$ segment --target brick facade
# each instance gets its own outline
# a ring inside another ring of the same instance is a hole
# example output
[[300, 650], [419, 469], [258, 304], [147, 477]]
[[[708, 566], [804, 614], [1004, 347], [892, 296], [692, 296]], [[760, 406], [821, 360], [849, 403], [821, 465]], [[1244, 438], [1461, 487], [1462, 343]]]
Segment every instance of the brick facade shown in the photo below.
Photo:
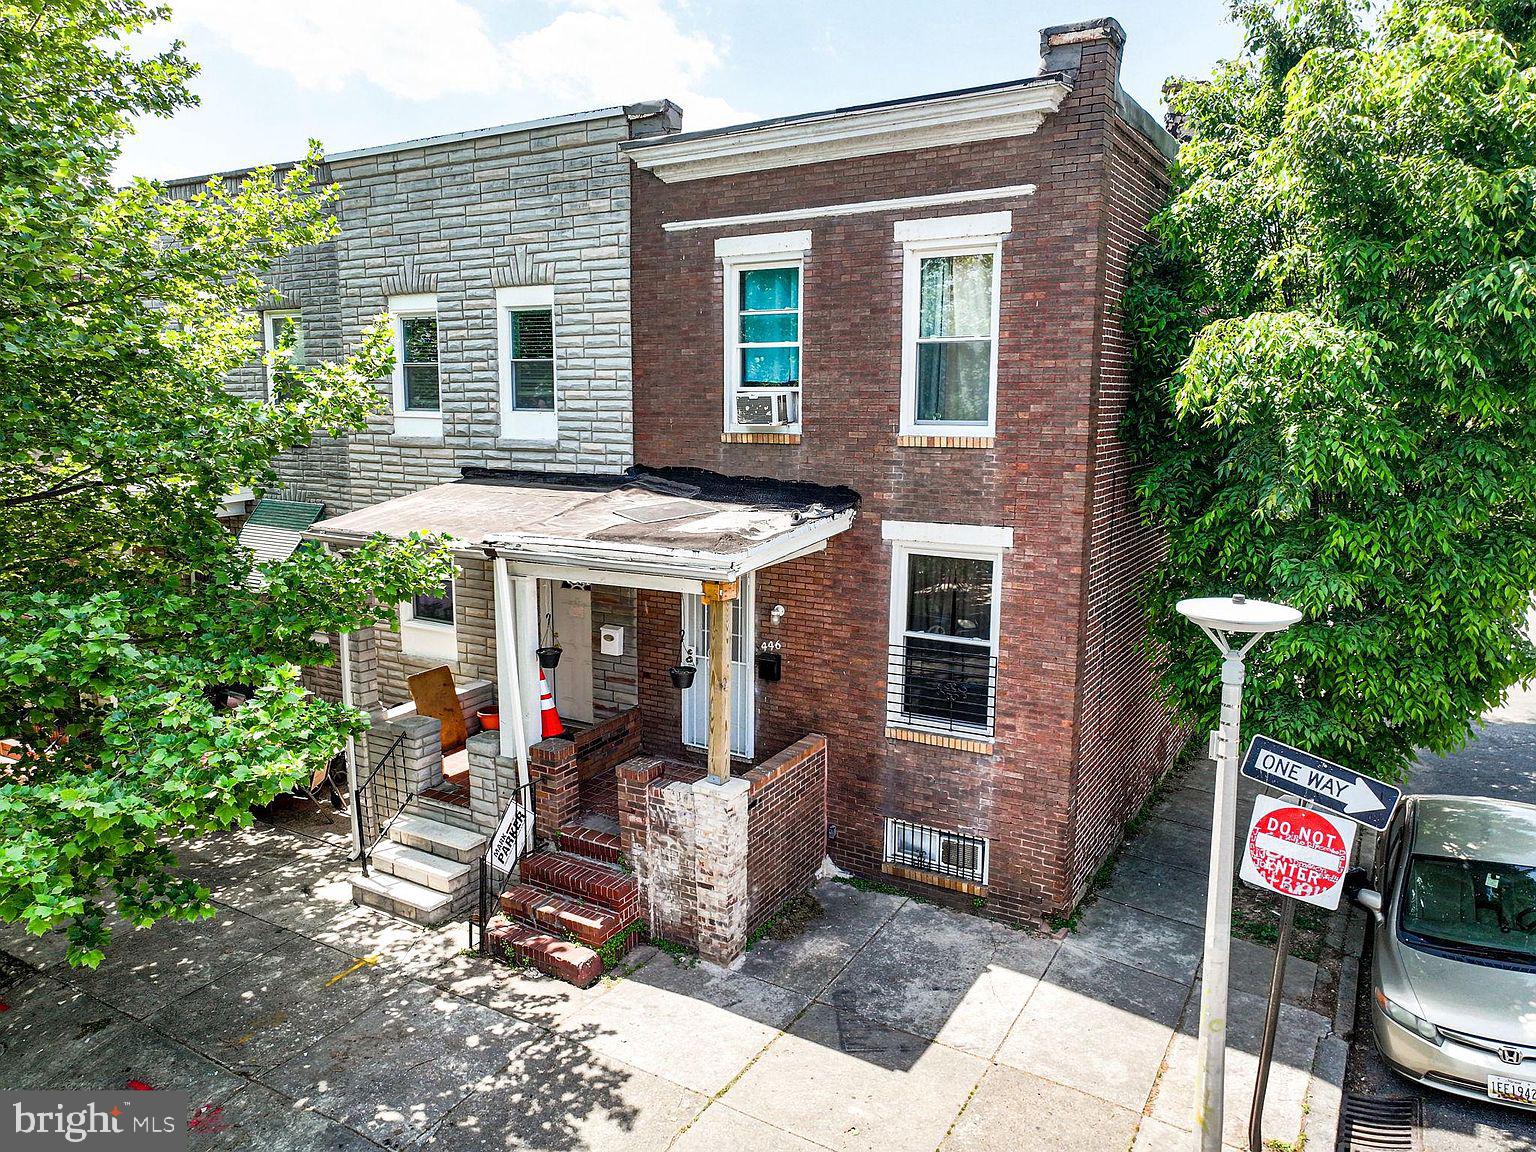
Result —
[[[881, 873], [886, 816], [988, 838], [991, 857], [988, 911], [1014, 919], [1066, 909], [1172, 751], [1171, 735], [1140, 651], [1136, 587], [1160, 545], [1138, 526], [1127, 463], [1114, 434], [1126, 402], [1124, 344], [1115, 316], [1127, 253], [1164, 188], [1166, 163], [1118, 85], [1121, 44], [1117, 27], [1052, 53], [1053, 68], [1071, 64], [1072, 91], [1032, 134], [666, 183], [638, 166], [633, 174], [633, 285], [650, 304], [635, 320], [635, 448], [638, 461], [851, 486], [863, 499], [857, 523], [821, 553], [758, 573], [757, 636], [782, 642], [783, 681], [756, 684], [758, 749], [772, 754], [810, 729], [825, 733], [829, 749], [828, 808], [834, 860], [865, 876]], [[884, 725], [892, 548], [880, 531], [886, 520], [1010, 527], [1015, 544], [1003, 556], [997, 719], [989, 751], [888, 738]], [[899, 437], [903, 261], [894, 222], [983, 211], [1011, 211], [1012, 227], [1002, 246], [996, 438], [955, 446], [913, 445]], [[722, 275], [715, 239], [807, 228], [813, 237], [803, 263], [802, 433], [797, 437], [722, 436]], [[678, 597], [642, 592], [639, 601], [641, 702], [649, 751], [675, 755], [679, 704], [664, 675], [677, 653]], [[973, 204], [807, 217], [757, 224], [666, 230], [662, 224], [1026, 184], [1035, 192]], [[786, 609], [778, 625], [767, 616], [775, 603]]]

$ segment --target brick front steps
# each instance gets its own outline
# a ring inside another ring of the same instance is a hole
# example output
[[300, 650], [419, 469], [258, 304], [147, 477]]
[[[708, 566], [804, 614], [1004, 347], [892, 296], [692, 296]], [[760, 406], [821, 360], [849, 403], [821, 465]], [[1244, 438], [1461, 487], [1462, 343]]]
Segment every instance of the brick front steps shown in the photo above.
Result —
[[[503, 915], [493, 917], [487, 927], [487, 938], [494, 953], [530, 964], [551, 975], [585, 988], [603, 971], [603, 961], [596, 950], [618, 939], [626, 952], [637, 935], [631, 929], [639, 917], [638, 885], [635, 877], [618, 870], [611, 861], [581, 853], [611, 851], [613, 861], [618, 859], [617, 838], [589, 829], [562, 829], [558, 837], [563, 851], [541, 850], [524, 857], [518, 865], [519, 881], [508, 886], [499, 898]], [[566, 835], [573, 831], [592, 833], [592, 837]]]
[[570, 942], [502, 916], [493, 916], [486, 927], [486, 938], [492, 954], [512, 962], [528, 964], [547, 974], [582, 988], [588, 987], [598, 979], [603, 969], [602, 961], [594, 950], [584, 945]]
[[594, 948], [599, 948], [627, 926], [617, 913], [609, 909], [587, 904], [525, 884], [516, 884], [506, 890], [500, 897], [501, 908], [508, 916], [576, 939]]
[[609, 864], [618, 864], [621, 856], [620, 838], [613, 833], [580, 825], [569, 825], [559, 830], [558, 838], [561, 849], [567, 852], [580, 855]]

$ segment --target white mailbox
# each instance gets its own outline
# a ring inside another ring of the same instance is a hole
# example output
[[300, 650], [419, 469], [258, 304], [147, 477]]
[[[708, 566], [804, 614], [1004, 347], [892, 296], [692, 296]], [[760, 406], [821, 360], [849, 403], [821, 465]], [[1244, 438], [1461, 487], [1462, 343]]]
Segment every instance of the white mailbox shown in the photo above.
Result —
[[609, 656], [622, 656], [624, 652], [624, 630], [623, 626], [603, 625], [600, 629], [600, 653]]

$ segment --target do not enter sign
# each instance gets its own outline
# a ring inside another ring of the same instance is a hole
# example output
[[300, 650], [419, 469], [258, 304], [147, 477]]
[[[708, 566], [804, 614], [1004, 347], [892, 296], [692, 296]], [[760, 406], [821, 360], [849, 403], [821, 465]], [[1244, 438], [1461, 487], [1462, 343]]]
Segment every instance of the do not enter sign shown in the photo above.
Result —
[[1343, 877], [1348, 867], [1355, 829], [1355, 823], [1284, 801], [1261, 796], [1256, 799], [1240, 872], [1243, 881], [1328, 910], [1339, 907]]

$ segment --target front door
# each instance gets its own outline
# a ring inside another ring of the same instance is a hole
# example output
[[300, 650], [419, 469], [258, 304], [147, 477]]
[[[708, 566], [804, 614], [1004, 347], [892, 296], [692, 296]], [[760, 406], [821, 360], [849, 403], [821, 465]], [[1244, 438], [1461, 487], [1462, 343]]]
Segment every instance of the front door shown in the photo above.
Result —
[[[754, 684], [752, 658], [753, 587], [749, 576], [742, 581], [738, 599], [731, 604], [731, 711], [729, 733], [732, 756], [751, 759], [755, 744]], [[697, 669], [693, 684], [682, 695], [682, 726], [684, 744], [705, 748], [708, 740], [708, 707], [709, 657], [708, 610], [700, 596], [683, 595], [683, 653], [685, 660], [691, 648]]]
[[590, 589], [554, 583], [551, 590], [550, 624], [554, 640], [562, 649], [559, 665], [548, 673], [558, 713], [565, 720], [588, 724], [593, 722], [592, 609]]

